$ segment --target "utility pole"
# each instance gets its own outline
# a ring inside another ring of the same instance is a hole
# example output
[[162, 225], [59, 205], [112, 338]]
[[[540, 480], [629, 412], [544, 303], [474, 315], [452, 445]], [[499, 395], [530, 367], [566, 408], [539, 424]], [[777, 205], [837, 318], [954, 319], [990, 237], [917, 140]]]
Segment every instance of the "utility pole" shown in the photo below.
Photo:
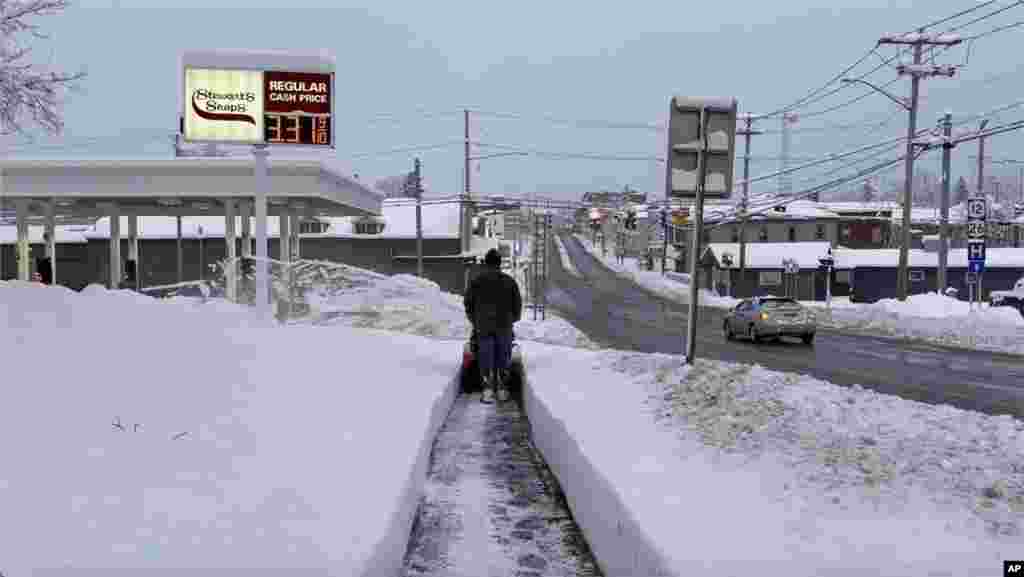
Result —
[[467, 252], [465, 231], [466, 225], [466, 209], [465, 200], [469, 196], [471, 189], [471, 170], [470, 147], [470, 111], [467, 109], [464, 110], [464, 192], [459, 203], [459, 225], [460, 253]]
[[[740, 281], [745, 287], [746, 267], [746, 229], [748, 225], [749, 189], [749, 179], [751, 136], [764, 133], [761, 130], [752, 130], [753, 115], [747, 113], [745, 117], [745, 128], [737, 131], [737, 135], [745, 136], [744, 173], [743, 194], [740, 205], [741, 217], [741, 227], [739, 233], [739, 273]], [[730, 283], [734, 297], [736, 283]]]
[[414, 170], [412, 176], [412, 181], [413, 191], [416, 196], [416, 229], [417, 239], [416, 243], [417, 259], [417, 274], [420, 278], [424, 278], [423, 261], [423, 245], [422, 222], [422, 195], [423, 189], [421, 183], [421, 163], [419, 158], [414, 159]]
[[[984, 196], [983, 176], [984, 170], [984, 152], [985, 136], [980, 136], [978, 140], [979, 144], [979, 150], [977, 162], [977, 196]], [[983, 132], [988, 123], [988, 119], [982, 121], [979, 127], [979, 132]]]
[[948, 111], [943, 116], [942, 123], [944, 139], [943, 144], [942, 171], [942, 189], [941, 193], [938, 263], [937, 292], [942, 295], [948, 285], [947, 275], [948, 257], [949, 217], [951, 178], [951, 151], [953, 147], [951, 142], [952, 128], [952, 113]]
[[661, 262], [662, 276], [665, 276], [667, 261], [667, 249], [669, 236], [668, 215], [668, 208], [667, 205], [661, 209], [661, 220], [663, 236], [663, 246]]
[[898, 288], [898, 297], [900, 301], [905, 301], [909, 293], [909, 252], [911, 241], [911, 215], [913, 203], [913, 187], [916, 125], [921, 78], [940, 76], [952, 77], [957, 69], [953, 66], [922, 65], [923, 46], [952, 46], [960, 43], [962, 39], [958, 36], [948, 34], [936, 35], [926, 35], [923, 27], [915, 33], [886, 36], [879, 40], [877, 44], [913, 45], [914, 60], [912, 65], [900, 65], [897, 70], [900, 76], [911, 75], [911, 92], [909, 102], [901, 101], [862, 79], [857, 79], [898, 102], [909, 111], [906, 148], [902, 224], [902, 238], [899, 257]]

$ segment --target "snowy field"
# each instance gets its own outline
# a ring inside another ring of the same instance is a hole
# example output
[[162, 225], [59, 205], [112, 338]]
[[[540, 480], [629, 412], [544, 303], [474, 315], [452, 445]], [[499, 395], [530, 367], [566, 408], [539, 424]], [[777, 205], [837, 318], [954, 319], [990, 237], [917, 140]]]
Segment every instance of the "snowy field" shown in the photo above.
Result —
[[[929, 342], [942, 345], [1024, 355], [1024, 318], [1016, 310], [1009, 307], [990, 307], [986, 304], [971, 307], [970, 303], [934, 293], [910, 296], [904, 303], [892, 298], [873, 303], [850, 303], [848, 299], [835, 299], [830, 310], [823, 302], [802, 302], [807, 306], [813, 308], [820, 326], [838, 330]], [[602, 257], [600, 249], [583, 236], [577, 236], [588, 251], [611, 269], [665, 298], [678, 302], [689, 302], [689, 286], [675, 272], [663, 277], [659, 271], [641, 270], [636, 259], [626, 259], [624, 264], [618, 264], [612, 255]], [[700, 300], [702, 306], [721, 308], [732, 308], [740, 301], [702, 290]]]
[[[460, 298], [416, 277], [361, 274], [369, 281], [342, 294], [321, 294], [313, 316], [284, 327], [235, 305], [186, 299], [161, 300], [92, 287], [82, 293], [19, 283], [0, 283], [0, 348], [17, 353], [4, 392], [0, 434], [19, 441], [0, 448], [0, 542], [20, 545], [5, 549], [0, 572], [15, 577], [37, 567], [328, 567], [333, 575], [381, 574], [403, 552], [424, 458], [447, 396], [468, 327]], [[1019, 558], [1024, 512], [1024, 424], [1017, 420], [927, 405], [749, 366], [704, 361], [688, 372], [677, 357], [599, 350], [569, 324], [549, 316], [545, 323], [517, 323], [529, 377], [535, 430], [548, 432], [541, 444], [593, 546], [606, 567], [660, 567], [671, 575], [735, 575], [753, 571], [792, 575], [943, 575], [996, 574], [1002, 559]], [[114, 369], [92, 370], [99, 359], [109, 359]]]

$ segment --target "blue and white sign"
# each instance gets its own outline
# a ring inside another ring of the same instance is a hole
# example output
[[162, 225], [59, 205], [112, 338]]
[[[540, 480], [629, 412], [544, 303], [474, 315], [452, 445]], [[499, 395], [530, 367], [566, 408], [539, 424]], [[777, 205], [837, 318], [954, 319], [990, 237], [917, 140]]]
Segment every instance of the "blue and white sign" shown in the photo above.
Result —
[[968, 198], [967, 205], [968, 235], [967, 256], [969, 271], [976, 274], [981, 274], [984, 270], [986, 250], [987, 227], [985, 223], [987, 219], [987, 199], [983, 197]]

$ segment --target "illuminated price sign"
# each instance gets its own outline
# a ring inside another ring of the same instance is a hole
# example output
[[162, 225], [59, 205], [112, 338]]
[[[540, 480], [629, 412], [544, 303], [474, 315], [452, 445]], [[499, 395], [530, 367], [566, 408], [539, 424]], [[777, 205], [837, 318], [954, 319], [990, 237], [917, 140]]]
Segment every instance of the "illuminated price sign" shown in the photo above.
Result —
[[264, 112], [265, 141], [269, 144], [292, 144], [312, 146], [331, 146], [333, 142], [331, 127], [332, 97], [332, 75], [323, 73], [303, 73], [268, 71], [264, 73], [264, 93], [265, 97]]
[[191, 142], [217, 142], [229, 144], [264, 144], [333, 147], [333, 73], [318, 72], [271, 71], [186, 67], [184, 71], [185, 94], [182, 127], [185, 140]]

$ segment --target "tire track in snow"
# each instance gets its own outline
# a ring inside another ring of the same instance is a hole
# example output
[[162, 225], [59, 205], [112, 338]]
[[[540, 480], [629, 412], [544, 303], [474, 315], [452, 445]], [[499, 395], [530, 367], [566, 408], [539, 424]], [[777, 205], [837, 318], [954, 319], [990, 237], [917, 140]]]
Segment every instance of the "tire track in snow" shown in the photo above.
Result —
[[526, 418], [515, 402], [481, 405], [478, 394], [463, 394], [457, 400], [434, 443], [425, 491], [407, 550], [405, 566], [401, 574], [405, 577], [451, 576], [460, 577], [518, 576], [525, 577], [600, 576], [600, 571], [578, 527], [572, 518], [556, 481], [531, 443]]

